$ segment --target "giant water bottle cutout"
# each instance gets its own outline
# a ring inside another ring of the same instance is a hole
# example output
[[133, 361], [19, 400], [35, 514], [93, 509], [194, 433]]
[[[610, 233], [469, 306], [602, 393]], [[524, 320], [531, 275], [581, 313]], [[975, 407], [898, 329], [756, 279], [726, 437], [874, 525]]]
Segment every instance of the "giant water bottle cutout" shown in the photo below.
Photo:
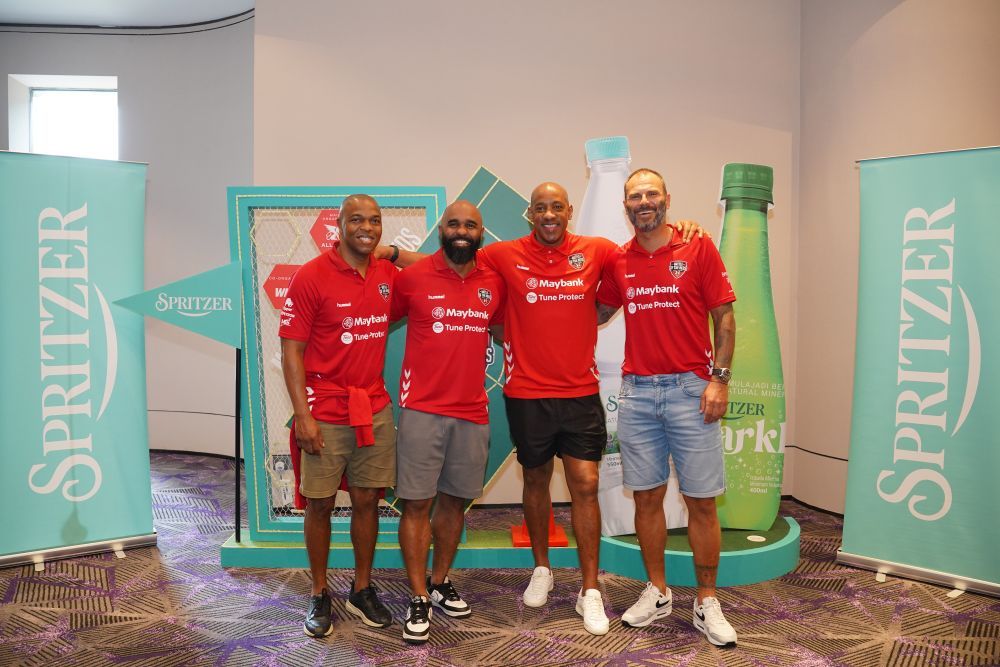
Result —
[[[601, 464], [599, 496], [602, 513], [602, 534], [617, 535], [634, 533], [634, 503], [630, 492], [624, 489], [623, 484], [617, 423], [618, 417], [618, 397], [621, 381], [621, 367], [624, 357], [625, 326], [622, 314], [618, 313], [613, 319], [600, 328], [595, 356], [600, 379], [600, 393], [605, 408], [608, 441]], [[630, 172], [630, 153], [627, 136], [614, 136], [587, 140], [585, 146], [590, 178], [575, 228], [577, 234], [605, 237], [622, 246], [633, 237], [634, 232], [624, 213], [624, 186]], [[669, 527], [686, 526], [686, 511], [676, 490], [677, 484], [674, 476], [672, 488], [669, 483], [665, 506]]]
[[721, 422], [725, 454], [727, 493], [718, 499], [719, 516], [722, 527], [761, 530], [769, 529], [777, 516], [782, 482], [786, 419], [782, 367], [771, 287], [767, 226], [768, 207], [772, 203], [773, 169], [767, 166], [733, 163], [724, 166], [721, 197], [726, 203], [720, 246], [720, 252], [735, 292], [736, 345], [733, 362], [733, 375], [729, 387], [729, 409]]

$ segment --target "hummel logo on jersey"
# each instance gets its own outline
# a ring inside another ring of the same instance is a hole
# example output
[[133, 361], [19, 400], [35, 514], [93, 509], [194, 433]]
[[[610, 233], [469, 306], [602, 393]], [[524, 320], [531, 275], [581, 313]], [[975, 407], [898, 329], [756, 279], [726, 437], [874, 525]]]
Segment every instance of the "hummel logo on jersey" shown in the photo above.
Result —
[[687, 261], [681, 260], [672, 260], [669, 265], [669, 270], [671, 274], [675, 279], [679, 279], [688, 269], [688, 265]]
[[575, 269], [579, 270], [584, 266], [585, 260], [583, 253], [574, 253], [569, 256], [568, 259], [569, 264]]
[[338, 307], [351, 307], [351, 302], [341, 303], [339, 302], [335, 305]]
[[630, 279], [635, 278], [635, 273], [629, 274], [630, 273], [625, 273], [624, 276], [626, 279]]
[[490, 304], [492, 300], [492, 295], [490, 290], [485, 288], [478, 288], [478, 295], [481, 302], [486, 306]]
[[445, 298], [445, 294], [435, 295], [428, 294], [427, 297], [430, 300], [442, 300]]
[[515, 264], [516, 268], [525, 271], [530, 271], [529, 267], [519, 264]]
[[388, 283], [381, 283], [378, 287], [379, 292], [384, 300], [388, 301], [390, 294], [390, 288]]

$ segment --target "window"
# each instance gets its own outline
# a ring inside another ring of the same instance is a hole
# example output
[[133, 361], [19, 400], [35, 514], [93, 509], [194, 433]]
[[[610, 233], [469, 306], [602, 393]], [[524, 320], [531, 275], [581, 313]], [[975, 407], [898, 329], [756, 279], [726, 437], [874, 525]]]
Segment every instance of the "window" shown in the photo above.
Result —
[[118, 160], [118, 123], [117, 90], [81, 90], [32, 88], [30, 92], [29, 152]]
[[117, 76], [8, 75], [9, 145], [11, 151], [30, 152], [118, 160], [118, 127]]

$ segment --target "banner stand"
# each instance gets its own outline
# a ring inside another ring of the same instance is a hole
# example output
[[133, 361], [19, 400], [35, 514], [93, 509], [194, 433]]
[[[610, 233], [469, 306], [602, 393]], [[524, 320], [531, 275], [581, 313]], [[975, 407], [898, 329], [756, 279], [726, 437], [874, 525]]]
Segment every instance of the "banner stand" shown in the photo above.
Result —
[[234, 535], [236, 544], [241, 541], [241, 417], [241, 398], [242, 348], [236, 347], [235, 393], [234, 454], [234, 505], [235, 519], [234, 526], [235, 530]]
[[1000, 584], [918, 567], [845, 552], [839, 549], [836, 555], [836, 561], [842, 564], [876, 572], [953, 588], [958, 590], [975, 592], [1000, 598]]
[[157, 545], [157, 535], [155, 531], [148, 534], [89, 543], [4, 555], [0, 555], [0, 568], [7, 568], [34, 563], [36, 570], [43, 570], [45, 562], [109, 552], [113, 552], [120, 558], [124, 558], [123, 550]]

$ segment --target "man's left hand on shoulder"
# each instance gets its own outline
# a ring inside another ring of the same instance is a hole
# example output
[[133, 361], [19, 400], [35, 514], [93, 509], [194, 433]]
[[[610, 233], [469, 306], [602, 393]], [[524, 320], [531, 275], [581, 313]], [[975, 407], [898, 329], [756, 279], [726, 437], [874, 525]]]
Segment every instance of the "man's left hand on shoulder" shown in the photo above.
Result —
[[699, 225], [697, 222], [688, 220], [681, 220], [668, 223], [673, 227], [677, 229], [682, 235], [682, 242], [687, 243], [696, 235], [700, 238], [704, 238], [713, 239], [712, 234]]
[[701, 397], [700, 411], [704, 416], [704, 423], [712, 423], [717, 421], [724, 415], [727, 410], [728, 404], [728, 385], [714, 378], [709, 381]]

